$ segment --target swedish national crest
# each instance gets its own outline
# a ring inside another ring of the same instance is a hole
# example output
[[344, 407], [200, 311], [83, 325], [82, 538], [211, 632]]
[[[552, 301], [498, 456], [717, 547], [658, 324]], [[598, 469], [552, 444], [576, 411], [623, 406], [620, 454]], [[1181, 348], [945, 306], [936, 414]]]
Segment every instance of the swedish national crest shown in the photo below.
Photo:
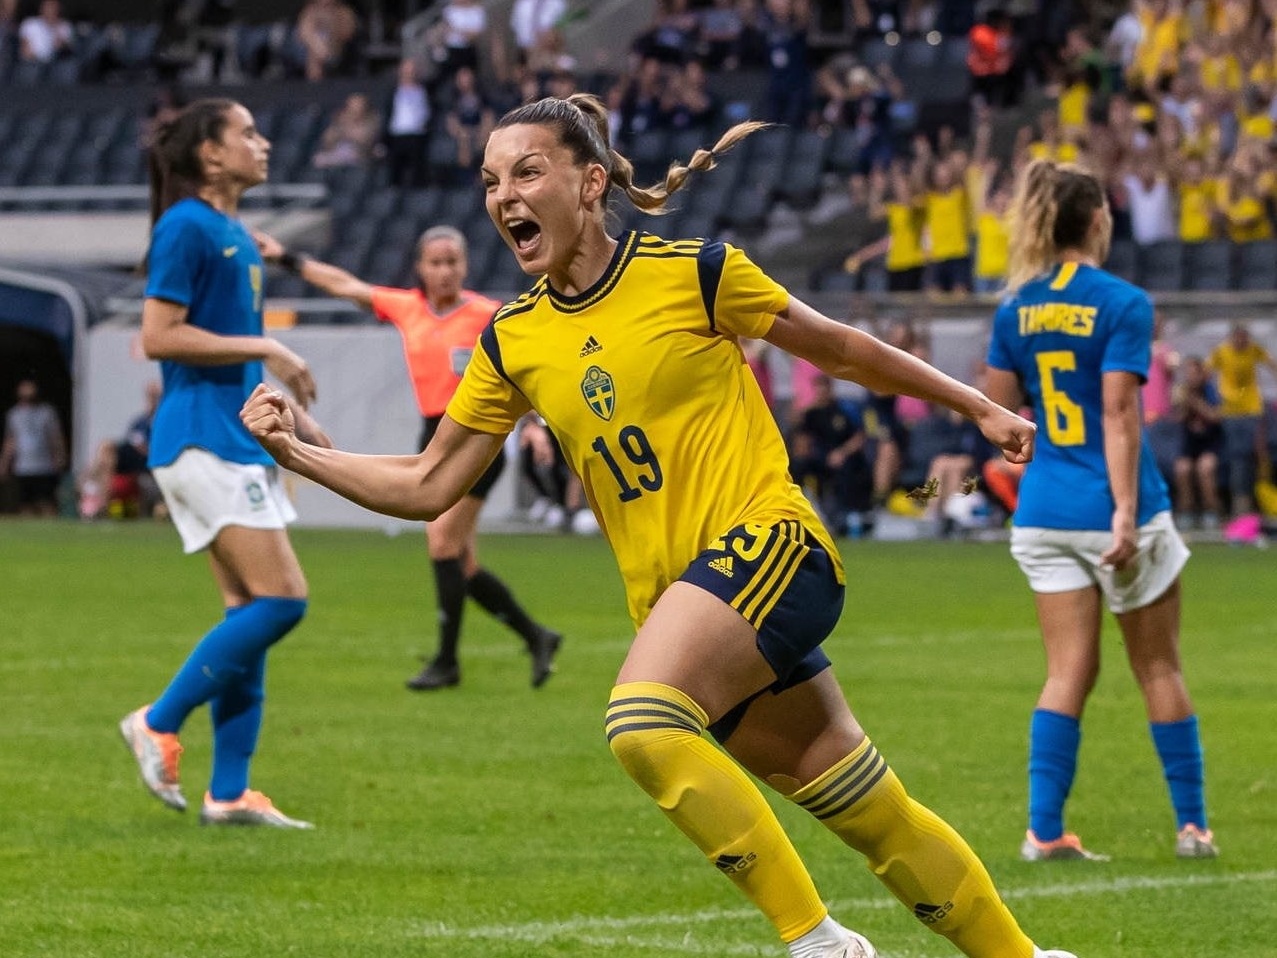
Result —
[[591, 366], [587, 370], [581, 384], [581, 390], [587, 404], [594, 413], [606, 422], [611, 420], [615, 407], [615, 391], [612, 377], [598, 366]]

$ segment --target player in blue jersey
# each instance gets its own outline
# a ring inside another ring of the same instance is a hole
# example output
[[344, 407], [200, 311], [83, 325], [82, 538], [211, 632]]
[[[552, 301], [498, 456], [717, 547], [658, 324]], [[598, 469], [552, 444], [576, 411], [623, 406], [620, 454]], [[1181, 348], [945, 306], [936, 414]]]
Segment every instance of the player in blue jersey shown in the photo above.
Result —
[[239, 408], [268, 371], [292, 391], [287, 404], [312, 440], [327, 445], [327, 438], [303, 408], [315, 398], [315, 384], [304, 361], [281, 343], [262, 334], [263, 262], [252, 236], [236, 216], [241, 194], [266, 179], [270, 144], [256, 128], [248, 110], [234, 101], [209, 99], [192, 103], [159, 132], [151, 153], [152, 231], [142, 323], [142, 343], [148, 357], [160, 360], [164, 390], [153, 423], [148, 461], [187, 554], [206, 550], [225, 608], [225, 617], [204, 636], [154, 704], [136, 709], [119, 724], [149, 790], [170, 808], [186, 810], [178, 776], [179, 731], [191, 711], [208, 702], [213, 724], [212, 774], [199, 819], [202, 823], [307, 828], [311, 825], [282, 814], [262, 793], [248, 789], [249, 766], [261, 726], [266, 652], [301, 620], [307, 607], [307, 584], [285, 529], [296, 516], [281, 487], [273, 461], [239, 422]]
[[865, 859], [872, 871], [918, 920], [972, 958], [1069, 958], [1066, 952], [1041, 952], [1018, 925], [979, 859], [955, 831], [910, 795], [853, 716], [821, 646], [842, 612], [846, 579], [834, 541], [790, 476], [785, 445], [740, 346], [741, 339], [761, 339], [812, 362], [829, 375], [862, 382], [879, 393], [909, 393], [963, 412], [1014, 462], [1031, 457], [1034, 426], [916, 358], [816, 312], [769, 278], [736, 247], [700, 239], [671, 241], [631, 230], [613, 238], [604, 227], [610, 194], [646, 210], [663, 210], [668, 196], [757, 126], [738, 124], [648, 190], [635, 185], [629, 159], [610, 149], [607, 111], [595, 97], [578, 95], [529, 103], [504, 116], [487, 142], [482, 172], [488, 213], [525, 273], [539, 277], [530, 290], [498, 311], [482, 335], [430, 444], [420, 456], [356, 456], [299, 442], [283, 398], [259, 386], [241, 417], [279, 462], [367, 507], [392, 514], [433, 519], [457, 501], [488, 466], [519, 419], [534, 407], [560, 441], [619, 564], [636, 632], [606, 710], [608, 746], [625, 771], [714, 866], [766, 916], [792, 958], [874, 958], [874, 946], [833, 919], [774, 812], [746, 770], [812, 816]]
[[996, 312], [989, 354], [988, 395], [1010, 409], [1030, 403], [1039, 426], [1037, 455], [1023, 473], [1010, 546], [1033, 591], [1047, 659], [1047, 677], [1030, 724], [1029, 827], [1020, 852], [1025, 859], [1096, 858], [1063, 823], [1063, 809], [1074, 779], [1082, 714], [1100, 667], [1101, 603], [1115, 613], [1140, 690], [1177, 819], [1179, 857], [1214, 857], [1217, 853], [1205, 814], [1202, 755], [1197, 718], [1182, 675], [1179, 650], [1181, 570], [1190, 554], [1172, 524], [1169, 496], [1142, 427], [1139, 394], [1150, 364], [1154, 314], [1148, 294], [1099, 268], [1108, 253], [1112, 221], [1099, 180], [1075, 168], [1037, 160], [1022, 175], [1011, 212], [1012, 249], [1008, 283], [1011, 292]]

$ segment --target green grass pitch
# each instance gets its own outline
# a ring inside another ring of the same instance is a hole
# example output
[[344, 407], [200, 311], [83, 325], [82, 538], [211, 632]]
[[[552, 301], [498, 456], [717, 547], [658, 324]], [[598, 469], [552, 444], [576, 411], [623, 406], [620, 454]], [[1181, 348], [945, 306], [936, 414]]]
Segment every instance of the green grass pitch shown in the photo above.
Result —
[[[122, 714], [154, 696], [220, 609], [203, 558], [182, 558], [174, 531], [161, 525], [16, 522], [0, 525], [0, 955], [69, 958], [346, 958], [532, 958], [783, 955], [769, 928], [627, 780], [608, 752], [601, 729], [605, 701], [630, 635], [618, 575], [601, 540], [551, 537], [485, 537], [480, 553], [532, 609], [567, 635], [558, 675], [533, 692], [519, 644], [473, 605], [467, 610], [461, 687], [423, 696], [401, 686], [434, 644], [433, 590], [422, 535], [302, 531], [293, 538], [311, 582], [310, 616], [271, 656], [266, 723], [252, 780], [287, 812], [318, 823], [310, 834], [202, 828], [147, 796], [115, 728]], [[1026, 864], [1016, 858], [1023, 827], [1025, 733], [1043, 667], [1029, 593], [1003, 545], [849, 543], [845, 548], [850, 586], [846, 611], [827, 647], [858, 716], [914, 795], [940, 812], [972, 842], [1032, 937], [1090, 958], [1270, 958], [1277, 955], [1277, 595], [1273, 553], [1200, 545], [1185, 574], [1185, 662], [1207, 743], [1208, 797], [1222, 858], [1188, 863], [1172, 857], [1173, 819], [1114, 624], [1106, 622], [1105, 667], [1088, 713], [1070, 824], [1113, 862]], [[893, 902], [853, 854], [796, 809], [774, 802], [837, 918], [871, 936], [886, 958], [940, 958], [957, 953]], [[197, 801], [207, 782], [209, 731], [204, 709], [186, 726], [183, 774], [188, 798]]]

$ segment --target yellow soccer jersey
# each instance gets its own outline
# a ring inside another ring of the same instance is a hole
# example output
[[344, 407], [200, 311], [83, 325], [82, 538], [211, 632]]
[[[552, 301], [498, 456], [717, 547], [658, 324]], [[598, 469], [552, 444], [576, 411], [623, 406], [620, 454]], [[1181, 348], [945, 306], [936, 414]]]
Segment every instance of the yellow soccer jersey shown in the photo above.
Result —
[[938, 262], [965, 257], [970, 254], [968, 205], [966, 190], [961, 186], [956, 186], [944, 192], [928, 192], [925, 201], [925, 220], [930, 240], [930, 259]]
[[521, 415], [534, 407], [557, 437], [616, 556], [634, 624], [642, 624], [659, 596], [711, 542], [738, 524], [797, 520], [822, 543], [841, 573], [838, 552], [801, 490], [790, 480], [786, 447], [736, 338], [765, 336], [789, 295], [735, 247], [703, 240], [669, 241], [633, 231], [620, 237], [614, 258], [598, 284], [571, 298], [553, 291], [544, 277], [529, 291], [500, 309], [483, 335], [447, 412], [459, 424], [488, 433], [509, 432]]

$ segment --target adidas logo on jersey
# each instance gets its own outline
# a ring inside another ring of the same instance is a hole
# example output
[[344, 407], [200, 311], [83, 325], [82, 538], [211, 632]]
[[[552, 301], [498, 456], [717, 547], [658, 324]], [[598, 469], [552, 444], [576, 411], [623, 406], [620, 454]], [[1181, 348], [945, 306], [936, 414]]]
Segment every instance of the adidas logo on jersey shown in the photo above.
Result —
[[734, 565], [732, 556], [726, 556], [708, 561], [709, 567], [729, 578], [734, 577]]
[[579, 356], [583, 358], [598, 352], [602, 350], [602, 346], [592, 334], [587, 340], [581, 349]]

